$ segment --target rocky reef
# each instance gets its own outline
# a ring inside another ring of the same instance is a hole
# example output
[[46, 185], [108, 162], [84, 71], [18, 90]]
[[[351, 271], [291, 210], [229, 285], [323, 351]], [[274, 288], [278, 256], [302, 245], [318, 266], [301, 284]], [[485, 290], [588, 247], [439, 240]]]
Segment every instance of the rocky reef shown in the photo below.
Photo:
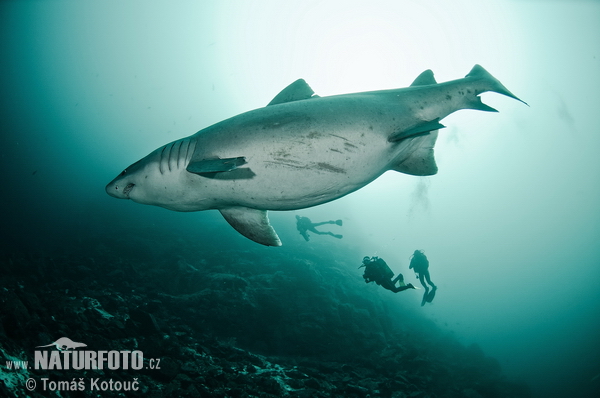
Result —
[[[450, 333], [439, 328], [406, 303], [401, 296], [364, 283], [357, 268], [361, 255], [343, 247], [327, 249], [306, 245], [306, 249], [273, 249], [251, 246], [231, 248], [216, 242], [198, 244], [175, 235], [157, 237], [156, 231], [130, 231], [128, 236], [101, 235], [81, 239], [52, 252], [4, 250], [0, 259], [3, 276], [0, 292], [0, 349], [4, 362], [28, 361], [27, 369], [10, 369], [2, 363], [0, 395], [15, 397], [69, 396], [194, 397], [454, 397], [481, 398], [530, 396], [527, 385], [506, 379], [497, 361], [488, 357], [476, 346], [463, 347]], [[84, 350], [143, 351], [143, 369], [35, 369], [33, 352], [63, 336], [88, 346]], [[114, 383], [102, 391], [90, 389], [91, 379]], [[29, 390], [29, 379], [35, 379], [36, 387]], [[73, 388], [80, 381], [85, 388]]]

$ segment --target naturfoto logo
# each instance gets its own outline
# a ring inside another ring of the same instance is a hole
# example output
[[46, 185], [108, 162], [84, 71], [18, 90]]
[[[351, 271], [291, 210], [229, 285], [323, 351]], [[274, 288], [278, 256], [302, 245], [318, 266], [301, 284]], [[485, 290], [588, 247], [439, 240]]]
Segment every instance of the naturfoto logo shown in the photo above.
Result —
[[77, 342], [73, 342], [73, 341], [66, 337], [62, 337], [52, 343], [47, 345], [37, 346], [36, 348], [50, 347], [50, 346], [54, 345], [57, 349], [62, 351], [63, 350], [73, 349], [81, 347], [87, 347], [87, 345], [82, 343]]
[[88, 346], [80, 342], [75, 342], [66, 337], [61, 337], [54, 342], [46, 345], [37, 346], [36, 348], [42, 348], [54, 346], [57, 350], [35, 350], [34, 357], [35, 369], [52, 370], [65, 370], [72, 369], [76, 370], [109, 369], [113, 370], [118, 369], [131, 369], [138, 370], [143, 368], [143, 352], [135, 350], [131, 351], [125, 350], [121, 351], [113, 350], [108, 351], [104, 350], [97, 351], [87, 350], [76, 350]]

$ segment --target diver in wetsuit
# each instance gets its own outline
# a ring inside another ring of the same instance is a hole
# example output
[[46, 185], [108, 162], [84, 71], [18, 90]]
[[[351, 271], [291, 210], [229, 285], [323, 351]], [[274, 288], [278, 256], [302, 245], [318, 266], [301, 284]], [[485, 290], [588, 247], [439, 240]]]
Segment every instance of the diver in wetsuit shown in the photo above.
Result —
[[344, 238], [342, 235], [335, 234], [331, 232], [322, 232], [315, 229], [315, 227], [320, 226], [326, 224], [334, 224], [342, 227], [342, 220], [321, 222], [317, 223], [313, 223], [308, 217], [301, 217], [296, 214], [296, 223], [297, 229], [307, 242], [309, 240], [309, 236], [307, 232], [309, 231], [316, 234], [321, 235], [330, 235], [338, 239]]
[[[363, 276], [366, 283], [373, 282], [395, 293], [409, 289], [416, 289], [412, 284], [405, 284], [403, 276], [401, 273], [392, 280], [394, 274], [383, 259], [376, 257], [371, 258], [367, 256], [363, 258], [363, 263], [359, 268], [366, 267]], [[399, 286], [395, 286], [397, 282], [399, 282]]]
[[[426, 256], [422, 250], [415, 250], [412, 256], [409, 268], [414, 270], [418, 277], [425, 290], [421, 305], [422, 306], [427, 302], [431, 302], [435, 296], [437, 286], [431, 281], [429, 271], [429, 262]], [[429, 293], [429, 286], [424, 282], [426, 281], [431, 286], [432, 290]]]

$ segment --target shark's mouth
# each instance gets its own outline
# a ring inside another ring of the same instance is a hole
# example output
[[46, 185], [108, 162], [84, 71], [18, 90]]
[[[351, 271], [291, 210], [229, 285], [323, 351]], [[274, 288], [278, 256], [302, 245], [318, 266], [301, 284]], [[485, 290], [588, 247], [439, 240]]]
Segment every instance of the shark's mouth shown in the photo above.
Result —
[[129, 196], [129, 194], [134, 187], [136, 185], [132, 183], [129, 183], [122, 191], [125, 196]]

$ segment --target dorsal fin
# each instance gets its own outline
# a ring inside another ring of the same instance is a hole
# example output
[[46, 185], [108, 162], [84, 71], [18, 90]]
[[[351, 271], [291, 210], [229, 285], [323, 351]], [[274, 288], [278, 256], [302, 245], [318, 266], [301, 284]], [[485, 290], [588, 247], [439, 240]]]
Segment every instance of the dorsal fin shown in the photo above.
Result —
[[437, 84], [436, 80], [435, 80], [433, 72], [429, 69], [423, 72], [415, 79], [411, 85], [411, 87], [416, 86], [421, 86], [428, 85]]
[[280, 93], [279, 92], [267, 106], [290, 102], [301, 100], [310, 99], [308, 98], [318, 97], [310, 87], [305, 81], [304, 79], [299, 79], [285, 87]]

